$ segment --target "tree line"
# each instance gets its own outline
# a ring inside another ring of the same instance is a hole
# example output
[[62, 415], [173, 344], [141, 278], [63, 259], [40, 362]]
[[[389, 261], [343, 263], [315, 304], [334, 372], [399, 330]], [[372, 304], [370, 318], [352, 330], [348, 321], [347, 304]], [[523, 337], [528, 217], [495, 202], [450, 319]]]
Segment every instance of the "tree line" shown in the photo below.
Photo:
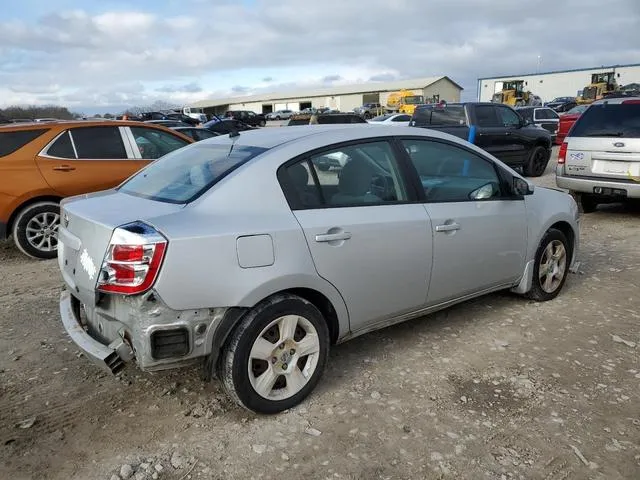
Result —
[[[48, 105], [40, 106], [32, 105], [30, 106], [11, 106], [4, 109], [0, 109], [0, 122], [14, 120], [31, 120], [39, 118], [54, 118], [62, 120], [71, 120], [89, 117], [81, 113], [70, 111], [68, 108], [54, 105]], [[168, 110], [178, 107], [170, 102], [157, 101], [149, 105], [143, 106], [132, 106], [117, 114], [138, 115], [143, 112], [151, 111]], [[93, 118], [102, 118], [111, 119], [116, 117], [116, 114], [106, 113], [104, 115], [98, 114], [92, 115]]]

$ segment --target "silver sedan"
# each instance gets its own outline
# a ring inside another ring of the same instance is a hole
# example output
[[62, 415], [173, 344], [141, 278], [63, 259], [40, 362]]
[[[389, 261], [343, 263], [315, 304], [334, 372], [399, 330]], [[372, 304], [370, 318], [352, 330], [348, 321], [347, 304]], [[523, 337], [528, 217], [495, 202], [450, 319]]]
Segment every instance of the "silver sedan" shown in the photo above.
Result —
[[[276, 413], [298, 404], [314, 389], [325, 368], [330, 346], [383, 327], [421, 316], [490, 292], [509, 290], [537, 301], [550, 301], [559, 294], [579, 248], [578, 206], [570, 196], [557, 190], [533, 187], [526, 179], [484, 151], [453, 136], [421, 128], [339, 124], [256, 130], [216, 137], [184, 147], [157, 160], [113, 190], [63, 200], [58, 252], [59, 267], [66, 287], [60, 298], [61, 319], [68, 333], [90, 360], [116, 374], [129, 362], [148, 372], [200, 362], [208, 377], [217, 376], [233, 400], [255, 412]], [[341, 169], [318, 168], [329, 154], [345, 159]]]

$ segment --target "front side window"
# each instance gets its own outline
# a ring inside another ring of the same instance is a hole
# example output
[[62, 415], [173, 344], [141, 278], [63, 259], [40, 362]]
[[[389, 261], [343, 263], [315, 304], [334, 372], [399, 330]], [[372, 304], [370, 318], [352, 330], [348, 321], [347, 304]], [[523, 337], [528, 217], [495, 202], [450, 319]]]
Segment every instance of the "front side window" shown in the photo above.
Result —
[[516, 112], [508, 108], [504, 107], [497, 107], [499, 116], [502, 126], [513, 127], [519, 126], [521, 121], [520, 118]]
[[393, 122], [406, 122], [410, 120], [412, 118], [408, 115], [399, 115], [390, 120]]
[[199, 141], [203, 140], [217, 136], [217, 135], [209, 130], [205, 129], [195, 129], [192, 133], [194, 138]]
[[387, 142], [371, 142], [356, 145], [352, 145], [324, 152], [301, 161], [286, 168], [287, 179], [295, 199], [290, 203], [305, 208], [364, 206], [401, 202], [408, 200], [405, 186], [402, 180], [397, 162], [390, 146]]
[[79, 159], [128, 159], [127, 155], [120, 131], [117, 127], [107, 127], [98, 126], [94, 127], [82, 127], [71, 129], [71, 135], [76, 148], [77, 155]]
[[418, 139], [406, 139], [401, 141], [418, 174], [428, 202], [460, 202], [493, 199], [500, 197], [499, 179], [492, 163], [476, 154], [462, 148], [450, 144], [434, 141]]
[[140, 154], [141, 158], [155, 160], [171, 152], [184, 146], [188, 145], [188, 142], [177, 137], [169, 133], [156, 129], [144, 127], [130, 127]]
[[503, 127], [502, 119], [498, 116], [497, 107], [490, 105], [477, 105], [475, 109], [475, 113], [477, 121], [478, 126], [483, 127]]
[[145, 198], [170, 203], [188, 203], [208, 189], [232, 171], [266, 150], [263, 148], [235, 145], [231, 153], [228, 145], [215, 145], [203, 143], [193, 143], [188, 148], [176, 150], [166, 155], [139, 172], [120, 187], [120, 191]]

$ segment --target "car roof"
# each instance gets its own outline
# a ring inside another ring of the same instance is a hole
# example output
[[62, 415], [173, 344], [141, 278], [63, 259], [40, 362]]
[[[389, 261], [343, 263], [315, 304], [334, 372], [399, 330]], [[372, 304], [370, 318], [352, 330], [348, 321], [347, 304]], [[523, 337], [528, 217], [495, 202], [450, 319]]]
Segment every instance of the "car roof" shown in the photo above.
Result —
[[610, 104], [621, 104], [629, 101], [640, 102], [640, 96], [631, 97], [630, 95], [625, 97], [609, 97], [594, 101], [591, 105]]
[[380, 125], [374, 126], [367, 123], [360, 123], [356, 124], [323, 124], [290, 126], [277, 128], [272, 127], [240, 132], [235, 138], [226, 134], [202, 141], [211, 143], [232, 144], [270, 149], [289, 142], [293, 142], [311, 136], [350, 131], [355, 138], [361, 137], [365, 138], [369, 136], [375, 137], [399, 135], [416, 136], [429, 136], [433, 137], [451, 139], [451, 135], [435, 130], [397, 125]]

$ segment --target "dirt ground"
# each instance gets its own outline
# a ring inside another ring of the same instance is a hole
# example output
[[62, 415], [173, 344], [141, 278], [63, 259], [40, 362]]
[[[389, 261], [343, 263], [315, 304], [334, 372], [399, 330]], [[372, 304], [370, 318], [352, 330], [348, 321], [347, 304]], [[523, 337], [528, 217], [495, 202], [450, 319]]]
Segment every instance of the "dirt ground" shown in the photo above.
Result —
[[[146, 375], [130, 367], [119, 379], [102, 373], [81, 356], [64, 332], [57, 311], [61, 285], [56, 262], [27, 260], [9, 242], [0, 245], [0, 478], [13, 479], [298, 479], [629, 479], [640, 479], [640, 241], [640, 211], [612, 205], [583, 217], [580, 272], [570, 275], [563, 293], [554, 301], [539, 305], [508, 294], [497, 294], [469, 302], [443, 312], [355, 339], [332, 350], [329, 368], [315, 393], [299, 407], [277, 416], [255, 416], [230, 404], [217, 383], [203, 384], [193, 369]], [[538, 184], [554, 185], [551, 165]]]

